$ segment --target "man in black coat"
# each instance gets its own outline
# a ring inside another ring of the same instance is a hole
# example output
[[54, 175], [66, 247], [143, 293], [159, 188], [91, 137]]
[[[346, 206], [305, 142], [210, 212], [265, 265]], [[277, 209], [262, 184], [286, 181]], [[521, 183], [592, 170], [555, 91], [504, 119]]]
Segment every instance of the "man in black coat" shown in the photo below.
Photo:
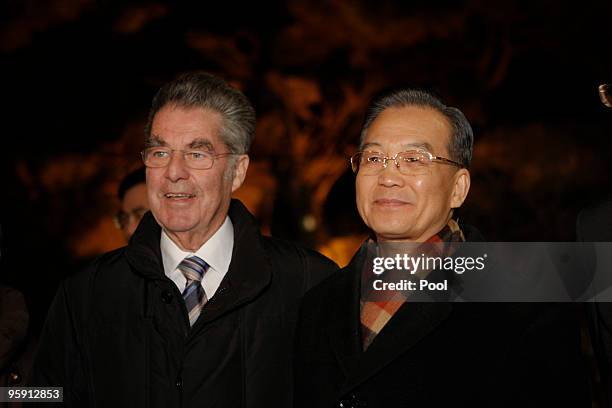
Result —
[[244, 95], [216, 77], [203, 73], [191, 73], [163, 86], [154, 99], [146, 130], [146, 147], [143, 152], [151, 212], [146, 214], [127, 246], [102, 256], [90, 268], [63, 281], [49, 312], [34, 365], [32, 386], [63, 386], [65, 407], [288, 407], [292, 400], [292, 370], [291, 351], [299, 301], [305, 291], [335, 270], [335, 264], [317, 253], [260, 234], [254, 218], [240, 202], [229, 197], [244, 181], [249, 161], [248, 150], [256, 129], [254, 109]]
[[[585, 305], [588, 319], [590, 336], [600, 377], [603, 405], [607, 407], [612, 407], [612, 303], [606, 302], [590, 302]], [[582, 210], [578, 216], [576, 228], [578, 242], [612, 242], [612, 197], [605, 200]]]
[[[603, 407], [612, 407], [612, 302], [590, 302], [585, 305], [589, 326], [589, 332], [599, 373], [602, 401]], [[577, 217], [576, 228], [577, 242], [612, 242], [612, 196], [582, 210]], [[612, 84], [603, 84], [598, 87], [602, 104], [608, 108], [612, 108]]]
[[471, 160], [473, 139], [471, 127], [461, 112], [444, 104], [428, 93], [409, 89], [399, 89], [378, 97], [369, 106], [361, 136], [360, 151], [350, 159], [356, 178], [356, 200], [360, 215], [374, 234], [357, 253], [348, 266], [310, 291], [303, 300], [296, 336], [295, 366], [296, 378], [295, 407], [325, 407], [586, 407], [591, 405], [580, 353], [580, 334], [572, 304], [562, 305], [515, 303], [489, 303], [413, 302], [400, 291], [389, 290], [379, 297], [369, 297], [372, 279], [372, 253], [383, 254], [390, 246], [431, 243], [458, 247], [462, 241], [482, 241], [479, 231], [452, 220], [453, 210], [461, 206], [470, 190], [470, 175], [467, 169]]

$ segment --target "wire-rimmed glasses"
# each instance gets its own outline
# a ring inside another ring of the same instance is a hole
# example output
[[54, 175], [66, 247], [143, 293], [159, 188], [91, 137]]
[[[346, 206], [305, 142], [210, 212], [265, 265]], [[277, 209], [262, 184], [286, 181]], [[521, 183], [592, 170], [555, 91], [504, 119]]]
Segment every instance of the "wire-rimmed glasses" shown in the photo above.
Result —
[[203, 150], [187, 150], [171, 149], [167, 147], [149, 147], [141, 152], [142, 158], [146, 167], [157, 168], [166, 167], [169, 163], [174, 152], [178, 152], [182, 154], [187, 167], [200, 170], [206, 170], [213, 167], [215, 159], [227, 156], [235, 155], [235, 153], [225, 153], [215, 154], [209, 151]]
[[463, 168], [463, 165], [455, 161], [439, 156], [435, 156], [429, 152], [424, 150], [411, 150], [400, 152], [392, 157], [386, 156], [382, 153], [374, 151], [360, 151], [353, 155], [350, 159], [351, 166], [354, 173], [362, 172], [363, 175], [376, 175], [386, 168], [389, 161], [393, 161], [400, 173], [406, 175], [416, 175], [427, 174], [430, 170], [430, 165], [434, 162], [444, 163]]

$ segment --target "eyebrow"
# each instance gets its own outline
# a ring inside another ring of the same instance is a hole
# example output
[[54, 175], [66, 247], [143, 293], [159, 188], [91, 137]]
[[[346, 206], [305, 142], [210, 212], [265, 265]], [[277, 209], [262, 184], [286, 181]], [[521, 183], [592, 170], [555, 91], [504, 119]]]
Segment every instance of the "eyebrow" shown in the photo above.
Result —
[[[208, 139], [204, 138], [196, 138], [188, 144], [187, 149], [199, 149], [204, 148], [208, 150], [213, 151], [214, 150], [213, 145]], [[145, 147], [169, 147], [168, 143], [161, 138], [157, 135], [153, 135], [145, 140]]]
[[208, 139], [204, 138], [196, 138], [191, 142], [189, 143], [188, 148], [193, 149], [199, 149], [204, 148], [207, 150], [212, 151], [214, 150], [213, 145]]
[[[433, 148], [429, 143], [425, 142], [419, 142], [415, 143], [411, 143], [402, 145], [402, 147], [408, 149], [408, 150], [415, 149], [423, 149], [432, 152]], [[374, 142], [370, 142], [372, 143], [367, 143], [362, 146], [362, 150], [367, 150], [365, 149], [375, 147], [378, 148], [382, 148], [381, 144]]]
[[145, 140], [145, 147], [153, 147], [168, 146], [168, 144], [162, 139], [158, 136], [154, 135], [149, 137]]
[[416, 148], [426, 150], [432, 153], [433, 149], [432, 145], [426, 142], [421, 142], [419, 143], [412, 143], [404, 145], [402, 146], [409, 148]]

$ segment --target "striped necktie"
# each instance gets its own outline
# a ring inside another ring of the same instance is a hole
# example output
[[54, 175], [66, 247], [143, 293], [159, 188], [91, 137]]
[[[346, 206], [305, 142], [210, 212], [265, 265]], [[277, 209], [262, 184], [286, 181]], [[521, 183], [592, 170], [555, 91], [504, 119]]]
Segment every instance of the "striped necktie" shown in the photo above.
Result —
[[208, 300], [205, 292], [201, 284], [202, 277], [210, 267], [204, 260], [194, 255], [186, 257], [179, 265], [178, 269], [182, 272], [186, 279], [186, 286], [182, 294], [189, 316], [190, 326], [193, 326], [199, 315], [201, 310]]

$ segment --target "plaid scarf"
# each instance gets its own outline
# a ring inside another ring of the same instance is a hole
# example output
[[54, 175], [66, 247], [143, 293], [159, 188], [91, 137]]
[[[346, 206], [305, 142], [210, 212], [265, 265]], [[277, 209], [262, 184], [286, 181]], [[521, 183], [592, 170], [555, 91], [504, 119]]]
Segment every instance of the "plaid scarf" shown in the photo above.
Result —
[[[374, 339], [396, 312], [406, 301], [406, 297], [403, 291], [395, 291], [388, 293], [383, 301], [367, 301], [367, 299], [375, 299], [377, 296], [367, 296], [374, 291], [371, 283], [373, 275], [371, 266], [371, 262], [366, 262], [366, 266], [362, 272], [362, 288], [366, 288], [366, 292], [362, 292], [360, 303], [360, 314], [362, 341], [363, 351], [367, 349]], [[465, 241], [464, 235], [456, 221], [451, 219], [443, 229], [425, 242], [425, 244], [436, 243], [453, 243]], [[439, 256], [443, 254], [432, 254], [437, 246], [425, 245], [417, 248], [417, 253], [424, 253], [429, 256], [437, 255]], [[443, 251], [447, 254], [453, 253], [456, 245], [445, 245]], [[425, 274], [431, 271], [423, 271]]]

